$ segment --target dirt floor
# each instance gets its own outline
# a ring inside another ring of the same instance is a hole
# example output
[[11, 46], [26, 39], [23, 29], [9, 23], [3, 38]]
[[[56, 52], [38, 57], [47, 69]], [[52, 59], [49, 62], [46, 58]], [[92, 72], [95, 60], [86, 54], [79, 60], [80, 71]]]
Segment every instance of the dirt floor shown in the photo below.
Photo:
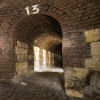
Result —
[[7, 81], [7, 80], [0, 81], [0, 100], [68, 100], [64, 90], [64, 83], [63, 74], [59, 73], [48, 72], [36, 73], [30, 72], [32, 73], [28, 73], [22, 76], [18, 77], [15, 79]]

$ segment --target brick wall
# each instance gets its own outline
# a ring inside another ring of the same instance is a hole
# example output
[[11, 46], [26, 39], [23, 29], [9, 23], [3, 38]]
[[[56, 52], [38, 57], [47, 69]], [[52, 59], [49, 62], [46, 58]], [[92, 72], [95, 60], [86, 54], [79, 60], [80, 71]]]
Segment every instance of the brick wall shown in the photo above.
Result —
[[[6, 22], [8, 27], [2, 29], [2, 26], [0, 26], [0, 35], [5, 33], [3, 29], [6, 29], [6, 34], [12, 33], [14, 28], [19, 21], [24, 17], [27, 16], [25, 10], [23, 9], [27, 6], [30, 6], [38, 3], [39, 5], [40, 3], [40, 14], [46, 14], [51, 16], [58, 20], [58, 21], [60, 24], [62, 29], [63, 41], [63, 64], [65, 71], [65, 82], [67, 82], [67, 81], [70, 77], [67, 79], [67, 72], [68, 68], [73, 68], [70, 70], [73, 70], [75, 68], [80, 68], [80, 67], [84, 69], [85, 65], [85, 59], [90, 56], [90, 50], [89, 45], [85, 40], [84, 31], [91, 29], [98, 28], [100, 28], [100, 1], [98, 0], [52, 0], [38, 0], [40, 1], [34, 0], [27, 1], [23, 0], [16, 0], [18, 1], [13, 0], [7, 1], [9, 0], [4, 0], [4, 1], [0, 3], [0, 24], [4, 24], [2, 23]], [[8, 72], [7, 71], [9, 67], [9, 62], [8, 60], [5, 66], [5, 64], [3, 65], [3, 62], [0, 63], [0, 66], [3, 66], [3, 69], [0, 71], [2, 73], [7, 73], [8, 76]], [[5, 76], [0, 76], [0, 77], [4, 78], [8, 77], [9, 78], [14, 75], [11, 72], [11, 70], [9, 70], [11, 75], [9, 77], [3, 74], [0, 74]], [[79, 96], [79, 97], [83, 97], [82, 91], [80, 92], [82, 93], [77, 92]], [[74, 83], [79, 84], [75, 81], [76, 79], [76, 77], [74, 77]], [[15, 69], [14, 67], [10, 67], [13, 71]], [[12, 37], [12, 34], [10, 34], [10, 37]], [[12, 45], [15, 43], [11, 42]], [[10, 59], [12, 58], [10, 54]], [[85, 85], [81, 85], [82, 87]], [[5, 53], [4, 53], [4, 54], [8, 55]], [[82, 83], [81, 81], [80, 85]], [[72, 93], [74, 91], [73, 89]], [[74, 96], [76, 95], [74, 94], [73, 94]], [[7, 40], [6, 38], [5, 41]], [[67, 86], [66, 89], [68, 88]], [[11, 66], [11, 62], [10, 65]], [[3, 60], [0, 60], [1, 61]], [[70, 96], [70, 93], [69, 94]]]
[[16, 51], [15, 52], [17, 57], [16, 60], [16, 75], [21, 75], [26, 72], [28, 71], [28, 45], [22, 42], [18, 41], [17, 40], [17, 44], [15, 48], [17, 49], [15, 49]]
[[[14, 61], [17, 60], [13, 57], [15, 56], [14, 51], [14, 46], [13, 42], [14, 44], [13, 34], [12, 37], [10, 31], [12, 31], [12, 30], [8, 24], [7, 22], [2, 22], [4, 23], [0, 24], [0, 79], [5, 79], [3, 78], [8, 79], [14, 77], [16, 73], [15, 72], [15, 66], [14, 68], [15, 64]], [[9, 31], [8, 29], [9, 27]]]
[[85, 33], [86, 39], [86, 43], [87, 41], [90, 45], [90, 54], [91, 56], [89, 58], [85, 59], [85, 69], [88, 69], [90, 73], [89, 73], [88, 77], [88, 81], [89, 85], [88, 83], [86, 87], [85, 85], [85, 89], [83, 90], [85, 90], [85, 94], [89, 96], [95, 95], [92, 97], [97, 98], [98, 98], [98, 95], [96, 97], [95, 94], [98, 94], [100, 93], [99, 89], [100, 85], [99, 86], [100, 82], [100, 77], [99, 79], [100, 71], [100, 28], [96, 28], [98, 29], [87, 30]]

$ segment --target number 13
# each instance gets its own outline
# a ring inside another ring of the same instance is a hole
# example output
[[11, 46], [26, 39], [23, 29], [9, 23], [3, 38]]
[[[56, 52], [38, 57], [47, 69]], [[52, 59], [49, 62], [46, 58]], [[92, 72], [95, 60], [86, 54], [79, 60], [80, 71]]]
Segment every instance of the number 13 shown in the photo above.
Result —
[[[40, 11], [38, 7], [38, 3], [37, 5], [33, 5], [32, 8], [32, 14], [36, 14]], [[25, 9], [27, 13], [27, 15], [30, 15], [30, 10], [28, 5]]]

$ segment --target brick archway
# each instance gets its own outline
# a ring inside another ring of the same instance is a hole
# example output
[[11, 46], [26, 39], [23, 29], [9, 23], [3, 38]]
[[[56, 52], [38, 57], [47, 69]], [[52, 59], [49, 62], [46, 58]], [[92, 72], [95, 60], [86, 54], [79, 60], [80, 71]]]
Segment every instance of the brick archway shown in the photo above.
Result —
[[[9, 34], [9, 37], [11, 37], [13, 42], [11, 43], [13, 43], [12, 46], [13, 46], [12, 48], [14, 51], [14, 46], [16, 43], [15, 39], [13, 38], [15, 37], [14, 30], [18, 22], [23, 19], [23, 18], [27, 16], [26, 12], [25, 11], [25, 6], [27, 6], [31, 4], [26, 5], [26, 3], [24, 6], [24, 4], [18, 7], [14, 7], [14, 3], [13, 5], [9, 5], [10, 4], [6, 5], [7, 4], [6, 0], [4, 5], [5, 7], [4, 11], [5, 10], [11, 12], [12, 12], [11, 17], [5, 17], [4, 20], [6, 22], [3, 22], [7, 24], [6, 25], [5, 27], [2, 27], [2, 31], [5, 31], [3, 30], [7, 31], [5, 33]], [[49, 11], [50, 8], [51, 10], [52, 5], [48, 10], [48, 2], [47, 2], [43, 4], [41, 3], [40, 2], [38, 3], [42, 5], [40, 6], [46, 6], [44, 7], [40, 7], [43, 8], [39, 13], [39, 14], [43, 14], [48, 15], [56, 19], [60, 24], [62, 28], [62, 33], [63, 31], [63, 22], [59, 20], [62, 19], [60, 17], [61, 13], [58, 9], [58, 12], [56, 9], [56, 13], [51, 11], [52, 10]], [[6, 75], [4, 77], [1, 78], [3, 78], [7, 76], [8, 79], [14, 76], [15, 76], [15, 71], [12, 72], [14, 73], [10, 72], [12, 73], [10, 76]], [[14, 61], [15, 63], [16, 59], [13, 60], [12, 64], [13, 64], [12, 68], [10, 69], [15, 70], [15, 68], [13, 66], [15, 66]], [[15, 58], [15, 55], [14, 53], [12, 54], [13, 58]], [[33, 2], [32, 5], [33, 5], [37, 3]], [[13, 8], [14, 10], [12, 13]], [[9, 62], [10, 61], [6, 62], [9, 63]], [[11, 6], [11, 8], [9, 7]], [[5, 29], [6, 26], [6, 30]], [[11, 44], [10, 42], [9, 44]]]
[[[83, 56], [84, 56], [85, 52], [85, 48], [79, 52], [78, 53], [79, 49], [79, 48], [86, 47], [85, 42], [85, 41], [82, 31], [72, 30], [73, 31], [68, 30], [63, 22], [65, 22], [65, 20], [61, 21], [60, 17], [54, 13], [52, 14], [53, 13], [48, 13], [44, 11], [45, 12], [41, 12], [38, 14], [43, 14], [48, 15], [55, 18], [56, 19], [57, 19], [60, 24], [62, 29], [63, 41], [63, 48], [62, 46], [63, 52], [63, 63], [65, 74], [65, 83], [66, 89], [71, 86], [68, 85], [72, 83], [69, 82], [80, 84], [75, 81], [73, 81], [75, 79], [74, 76], [76, 77], [76, 76], [72, 74], [74, 70], [76, 70], [76, 72], [80, 70], [80, 72], [83, 70], [76, 68], [79, 67], [84, 68], [84, 60], [85, 60]], [[13, 29], [8, 33], [10, 33], [10, 37], [12, 37], [13, 42], [11, 43], [13, 46], [12, 48], [14, 52], [15, 48], [14, 47], [16, 43], [15, 36], [14, 28], [15, 29], [17, 24], [25, 17], [28, 15], [26, 14], [24, 8], [22, 11], [18, 10], [15, 12], [18, 14], [16, 14], [8, 20], [6, 20], [7, 26], [8, 26], [7, 31], [9, 30], [9, 27]], [[6, 78], [12, 78], [14, 77], [16, 73], [16, 69], [15, 65], [16, 59], [14, 59], [12, 63], [13, 64], [12, 69], [10, 66], [10, 68], [14, 71], [10, 72], [11, 74], [12, 75]], [[81, 93], [77, 93], [78, 97], [80, 97], [84, 94], [81, 95]], [[13, 55], [13, 58], [16, 58], [15, 51]], [[68, 72], [72, 73], [71, 74], [69, 77], [68, 74], [69, 76]], [[68, 94], [70, 95], [70, 93], [68, 90], [67, 93]], [[72, 81], [69, 80], [72, 80], [69, 78], [73, 78]], [[72, 96], [75, 96], [75, 94], [72, 94]], [[75, 67], [75, 69], [74, 69], [71, 67]], [[10, 61], [6, 62], [9, 63], [9, 62]], [[81, 86], [80, 90], [82, 88]], [[79, 43], [80, 41], [80, 45]], [[81, 53], [81, 57], [80, 55]], [[5, 78], [4, 76], [3, 78]]]
[[[70, 86], [69, 84], [73, 84], [73, 83], [77, 84], [81, 84], [76, 81], [75, 82], [76, 76], [73, 74], [72, 74], [74, 70], [78, 71], [78, 67], [84, 68], [84, 56], [85, 52], [85, 48], [84, 47], [86, 47], [85, 42], [85, 41], [82, 30], [78, 31], [80, 30], [74, 29], [73, 31], [72, 27], [68, 26], [68, 24], [66, 22], [66, 14], [65, 16], [66, 12], [64, 11], [59, 9], [59, 5], [61, 8], [61, 4], [59, 4], [58, 8], [57, 6], [51, 7], [53, 6], [51, 2], [48, 6], [48, 2], [47, 2], [43, 4], [41, 3], [39, 3], [41, 7], [39, 8], [41, 8], [39, 14], [43, 14], [48, 15], [52, 17], [58, 21], [60, 23], [62, 31], [63, 41], [63, 48], [62, 46], [63, 52], [63, 64], [65, 76], [65, 85], [66, 89], [71, 87]], [[29, 4], [27, 2], [24, 6], [24, 4], [20, 6], [21, 5], [17, 5], [20, 7], [11, 8], [7, 10], [9, 11], [13, 11], [11, 10], [14, 9], [13, 13], [11, 17], [12, 18], [8, 18], [9, 20], [6, 19], [7, 26], [8, 26], [13, 29], [8, 33], [10, 33], [10, 37], [12, 37], [13, 41], [12, 43], [13, 47], [12, 47], [14, 52], [14, 49], [15, 51], [14, 46], [16, 43], [15, 39], [13, 38], [15, 37], [14, 30], [16, 27], [17, 23], [21, 21], [23, 18], [27, 16], [26, 12], [25, 11], [25, 7], [28, 6], [36, 4], [36, 3]], [[12, 78], [16, 75], [13, 75], [16, 73], [15, 66], [16, 59], [13, 61], [13, 65], [11, 69], [15, 70], [9, 73], [11, 73], [11, 76], [7, 77], [8, 78]], [[75, 96], [77, 94], [78, 97], [82, 97], [83, 94], [81, 93], [80, 92], [82, 88], [83, 85], [80, 86], [80, 90], [78, 93], [75, 89], [75, 93], [72, 89], [73, 94], [72, 95], [73, 96]], [[68, 92], [68, 90], [66, 91], [68, 95], [71, 95], [70, 92], [70, 88]], [[13, 56], [14, 59], [15, 57], [15, 53], [11, 56]], [[9, 29], [10, 28], [7, 28], [7, 32]], [[71, 75], [68, 74], [69, 71]], [[79, 48], [82, 50], [79, 51]], [[80, 71], [81, 73], [81, 69], [79, 69]], [[6, 62], [9, 63], [9, 62], [10, 61]], [[72, 68], [75, 67], [75, 69]], [[81, 48], [84, 48], [84, 49], [82, 49]], [[3, 78], [5, 78], [4, 76]], [[71, 80], [73, 81], [70, 81]]]
[[[2, 60], [0, 60], [0, 66], [2, 70], [0, 70], [0, 78], [3, 79], [9, 79], [14, 77], [15, 75], [15, 67], [14, 61], [15, 59], [12, 60], [12, 58], [15, 58], [14, 49], [15, 40], [14, 39], [14, 30], [17, 24], [23, 17], [27, 16], [25, 11], [25, 7], [34, 5], [35, 4], [40, 4], [40, 10], [39, 14], [45, 14], [54, 17], [60, 24], [62, 29], [63, 37], [63, 63], [65, 71], [65, 82], [66, 88], [67, 94], [74, 96], [81, 97], [83, 97], [83, 88], [85, 84], [85, 79], [87, 76], [88, 71], [85, 68], [85, 59], [90, 56], [90, 52], [88, 47], [88, 43], [86, 43], [84, 35], [84, 31], [89, 29], [100, 28], [100, 16], [99, 12], [100, 6], [100, 1], [98, 0], [82, 0], [78, 1], [74, 0], [52, 0], [54, 1], [48, 0], [29, 0], [31, 1], [19, 0], [16, 1], [12, 0], [4, 0], [0, 5], [1, 9], [0, 10], [2, 12], [6, 12], [1, 14], [2, 24], [0, 27], [0, 36], [2, 37], [0, 40], [2, 40], [3, 39], [9, 48], [4, 48], [4, 47], [0, 50], [1, 55], [0, 57]], [[75, 90], [75, 87], [76, 88], [80, 88], [79, 90]], [[77, 76], [77, 74], [79, 71], [79, 74], [78, 74], [80, 77]], [[1, 43], [0, 46], [2, 47], [2, 42], [0, 42]], [[5, 56], [4, 60], [2, 57], [2, 56]], [[85, 73], [85, 75], [81, 74], [81, 73]], [[73, 90], [71, 90], [69, 89], [74, 88]], [[68, 92], [67, 89], [68, 89], [70, 90]], [[77, 83], [77, 87], [76, 85]]]
[[[20, 20], [16, 26], [14, 33], [15, 35], [16, 33], [15, 39], [16, 41], [20, 41], [28, 45], [28, 48], [29, 46], [31, 50], [28, 49], [29, 53], [27, 56], [29, 55], [33, 55], [32, 60], [30, 61], [28, 61], [28, 63], [30, 62], [29, 66], [32, 67], [29, 69], [33, 70], [34, 68], [34, 56], [33, 52], [34, 53], [32, 48], [34, 47], [32, 46], [36, 46], [39, 47], [40, 51], [39, 53], [41, 53], [39, 57], [41, 56], [41, 60], [43, 60], [42, 57], [42, 51], [44, 48], [47, 52], [50, 51], [50, 53], [55, 54], [55, 59], [57, 58], [56, 55], [58, 54], [60, 54], [58, 55], [62, 57], [62, 33], [60, 24], [53, 18], [52, 17], [45, 14], [35, 14], [37, 15], [27, 16], [25, 17]], [[58, 67], [62, 67], [62, 60], [61, 59], [58, 63], [58, 58], [56, 62], [55, 60], [55, 64], [51, 65], [51, 67], [56, 66], [54, 67], [60, 66]], [[21, 46], [17, 46], [18, 49]], [[42, 66], [42, 62], [38, 62], [41, 63], [41, 67]], [[61, 64], [58, 65], [59, 62], [61, 62]], [[21, 55], [16, 54], [19, 56]], [[58, 50], [58, 52], [55, 51]], [[37, 61], [36, 59], [35, 63]], [[30, 64], [33, 63], [32, 65]], [[18, 63], [17, 65], [19, 65]]]

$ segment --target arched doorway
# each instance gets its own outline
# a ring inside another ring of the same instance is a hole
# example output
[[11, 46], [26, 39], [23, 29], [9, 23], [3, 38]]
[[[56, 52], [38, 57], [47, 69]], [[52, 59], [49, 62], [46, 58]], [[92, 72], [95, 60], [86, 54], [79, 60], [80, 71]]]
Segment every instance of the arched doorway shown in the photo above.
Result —
[[17, 74], [21, 74], [28, 71], [35, 71], [40, 72], [44, 71], [59, 72], [63, 72], [62, 57], [62, 34], [61, 27], [57, 20], [47, 15], [39, 14], [36, 15], [24, 17], [17, 25], [15, 30], [16, 38], [15, 36], [16, 42], [16, 57], [17, 55], [16, 68]]

